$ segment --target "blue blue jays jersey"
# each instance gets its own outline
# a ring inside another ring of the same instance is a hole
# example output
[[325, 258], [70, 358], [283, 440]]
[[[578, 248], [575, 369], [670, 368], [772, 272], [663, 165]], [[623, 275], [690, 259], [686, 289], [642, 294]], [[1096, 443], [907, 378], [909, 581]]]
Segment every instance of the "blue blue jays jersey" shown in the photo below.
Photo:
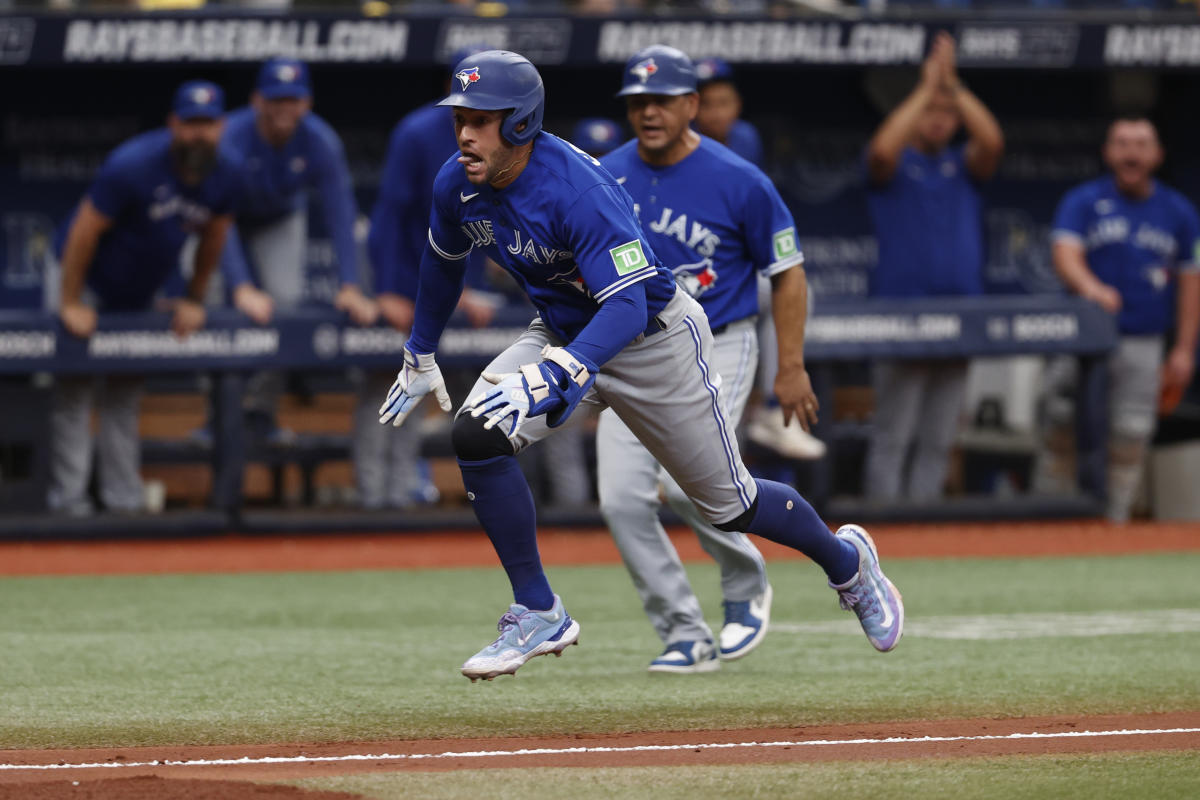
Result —
[[[240, 187], [240, 173], [237, 163], [221, 152], [213, 170], [200, 184], [192, 186], [182, 183], [175, 173], [170, 156], [170, 133], [163, 128], [136, 136], [120, 145], [109, 155], [86, 194], [95, 208], [114, 223], [101, 237], [87, 273], [87, 284], [110, 310], [139, 310], [149, 306], [155, 293], [176, 269], [182, 248], [188, 237], [199, 232], [212, 217], [233, 212]], [[71, 220], [59, 232], [57, 247], [60, 255]]]
[[1118, 328], [1123, 334], [1160, 334], [1171, 327], [1175, 311], [1175, 279], [1177, 272], [1196, 269], [1200, 248], [1200, 220], [1193, 205], [1176, 191], [1160, 183], [1155, 183], [1152, 194], [1144, 200], [1130, 199], [1120, 192], [1110, 175], [1083, 184], [1069, 191], [1061, 201], [1055, 215], [1053, 235], [1055, 241], [1077, 241], [1083, 246], [1088, 266], [1098, 279], [1115, 288], [1121, 294], [1122, 306], [1118, 316]]
[[443, 260], [460, 260], [477, 247], [508, 271], [526, 292], [549, 329], [566, 343], [575, 339], [605, 300], [631, 285], [642, 282], [646, 292], [647, 327], [674, 295], [675, 285], [670, 272], [662, 267], [636, 222], [632, 200], [598, 161], [551, 134], [540, 132], [535, 139], [530, 160], [516, 180], [501, 190], [468, 182], [456, 154], [444, 163], [436, 179], [428, 242]]
[[[328, 123], [311, 111], [303, 116], [291, 138], [280, 148], [276, 149], [266, 142], [256, 129], [255, 112], [250, 106], [230, 112], [221, 144], [243, 162], [245, 183], [244, 198], [239, 208], [238, 217], [252, 223], [270, 222], [306, 207], [308, 190], [319, 192], [327, 226], [332, 239], [342, 283], [357, 283], [357, 253], [353, 232], [357, 209], [349, 170], [341, 140]], [[231, 267], [240, 271], [241, 264]]]
[[759, 167], [763, 168], [763, 148], [760, 135], [754, 125], [744, 120], [739, 119], [734, 122], [725, 145], [736, 154]]
[[767, 175], [711, 138], [702, 136], [698, 148], [676, 164], [660, 167], [649, 165], [637, 153], [637, 139], [627, 142], [600, 160], [634, 198], [641, 225], [654, 250], [685, 287], [701, 302], [714, 329], [759, 312], [756, 271], [770, 276], [803, 263], [792, 217]]
[[[764, 166], [762, 139], [757, 129], [753, 124], [741, 119], [736, 119], [731, 127], [727, 139], [723, 144], [736, 154], [760, 168]], [[693, 121], [692, 126], [693, 130], [700, 132]]]
[[869, 187], [868, 206], [879, 245], [878, 265], [871, 279], [870, 294], [882, 297], [907, 297], [977, 295], [983, 293], [982, 201], [976, 185], [966, 170], [964, 147], [946, 148], [936, 155], [926, 155], [909, 146], [903, 150], [894, 176], [886, 185]]

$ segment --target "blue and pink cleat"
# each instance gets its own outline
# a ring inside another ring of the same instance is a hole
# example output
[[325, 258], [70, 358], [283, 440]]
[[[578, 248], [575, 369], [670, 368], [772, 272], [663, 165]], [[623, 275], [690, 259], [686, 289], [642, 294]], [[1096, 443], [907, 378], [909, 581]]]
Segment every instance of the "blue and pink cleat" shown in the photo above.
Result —
[[843, 585], [829, 585], [838, 592], [841, 608], [855, 612], [871, 644], [879, 651], [886, 652], [895, 648], [903, 634], [904, 608], [901, 594], [881, 570], [876, 547], [871, 537], [863, 528], [853, 524], [841, 526], [836, 533], [836, 537], [853, 545], [859, 553], [859, 569], [856, 575]]

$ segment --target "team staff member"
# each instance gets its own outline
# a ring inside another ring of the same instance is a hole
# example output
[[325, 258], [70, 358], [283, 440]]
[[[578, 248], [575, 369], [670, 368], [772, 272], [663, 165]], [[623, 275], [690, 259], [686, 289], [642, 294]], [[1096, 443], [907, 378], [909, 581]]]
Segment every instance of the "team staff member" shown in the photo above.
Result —
[[[1066, 194], [1058, 207], [1053, 227], [1053, 256], [1056, 272], [1071, 291], [1100, 305], [1116, 317], [1120, 337], [1117, 349], [1109, 358], [1109, 419], [1107, 516], [1116, 523], [1128, 521], [1148, 443], [1154, 431], [1160, 391], [1178, 398], [1190, 383], [1193, 374], [1200, 321], [1200, 276], [1195, 258], [1200, 246], [1200, 220], [1193, 205], [1175, 190], [1155, 180], [1154, 175], [1164, 157], [1154, 125], [1142, 116], [1116, 120], [1109, 128], [1103, 155], [1111, 174], [1082, 184]], [[1164, 361], [1164, 344], [1174, 322], [1174, 342]]]
[[[752, 479], [742, 463], [721, 399], [720, 380], [711, 367], [712, 339], [702, 307], [677, 286], [642, 235], [630, 197], [595, 159], [541, 129], [545, 96], [539, 73], [523, 56], [503, 51], [487, 51], [459, 62], [447, 105], [453, 106], [460, 155], [447, 161], [435, 179], [433, 212], [421, 271], [414, 325], [397, 379], [380, 409], [381, 423], [401, 424], [421, 397], [432, 391], [445, 410], [452, 406], [435, 359], [435, 349], [463, 285], [463, 260], [476, 246], [507, 270], [528, 293], [540, 315], [524, 334], [490, 364], [457, 416], [452, 438], [469, 498], [508, 575], [515, 600], [499, 621], [500, 637], [465, 662], [461, 672], [473, 680], [514, 672], [531, 657], [563, 650], [578, 639], [579, 629], [547, 582], [538, 554], [533, 498], [514, 455], [560, 426], [580, 403], [611, 406], [719, 528], [752, 531], [805, 552], [824, 568], [844, 607], [854, 609], [875, 648], [894, 648], [902, 631], [903, 609], [899, 594], [879, 570], [875, 548], [863, 529], [846, 525], [835, 536], [792, 487]], [[806, 378], [787, 399], [802, 413], [816, 415]]]
[[[421, 255], [425, 246], [432, 199], [433, 182], [439, 168], [457, 149], [450, 110], [431, 102], [415, 109], [398, 122], [391, 134], [367, 241], [376, 298], [385, 323], [406, 334], [411, 330]], [[353, 457], [360, 504], [369, 509], [387, 507], [400, 508], [437, 501], [438, 495], [419, 456], [421, 434], [417, 425], [380, 430], [377, 421], [378, 396], [388, 390], [394, 376], [390, 371], [369, 372], [361, 390], [354, 425]], [[494, 314], [494, 305], [467, 289], [459, 306], [474, 326], [487, 326]], [[474, 262], [471, 269], [477, 272], [482, 266]]]
[[[791, 216], [768, 177], [750, 163], [689, 127], [699, 105], [696, 72], [690, 59], [678, 49], [659, 45], [637, 52], [627, 66], [621, 91], [636, 138], [600, 161], [630, 194], [648, 243], [704, 309], [713, 333], [712, 366], [722, 378], [723, 411], [732, 428], [738, 425], [753, 387], [757, 360], [758, 275], [771, 279], [776, 323], [787, 336], [778, 380], [783, 393], [794, 401], [810, 401], [802, 350], [807, 285]], [[767, 632], [772, 595], [762, 556], [745, 534], [714, 528], [611, 407], [601, 413], [596, 437], [601, 508], [649, 617], [667, 649], [648, 668], [656, 672], [706, 672], [750, 652]], [[660, 479], [669, 503], [693, 528], [705, 549], [720, 565], [725, 618], [718, 643], [714, 640], [677, 554], [658, 518]], [[808, 420], [802, 407], [792, 406], [796, 427]]]
[[[351, 178], [340, 138], [328, 123], [313, 112], [308, 68], [302, 61], [275, 58], [261, 65], [249, 106], [230, 113], [222, 144], [244, 162], [245, 197], [238, 210], [237, 227], [222, 256], [222, 277], [236, 307], [260, 324], [267, 324], [276, 308], [293, 308], [301, 304], [305, 291], [308, 191], [318, 192], [333, 245], [340, 284], [333, 306], [348, 313], [354, 324], [372, 325], [378, 316], [378, 306], [361, 292], [354, 226], [357, 214]], [[265, 373], [255, 376], [248, 391], [247, 406], [267, 428], [273, 430], [275, 408], [282, 389], [282, 374]]]
[[[187, 294], [175, 302], [170, 329], [183, 337], [204, 326], [204, 290], [226, 240], [239, 187], [238, 165], [217, 149], [223, 127], [224, 101], [222, 89], [208, 81], [191, 81], [177, 89], [166, 127], [133, 137], [110, 153], [58, 243], [62, 274], [60, 298], [53, 302], [64, 327], [73, 335], [87, 339], [97, 328], [97, 311], [134, 311], [150, 309], [157, 291], [177, 269], [183, 245], [191, 235], [199, 235]], [[100, 499], [109, 511], [137, 511], [143, 508], [138, 429], [138, 409], [142, 380], [132, 376], [108, 376], [98, 396], [99, 426], [97, 441]], [[57, 380], [51, 422], [51, 482], [47, 504], [54, 511], [84, 515], [92, 509], [86, 494], [92, 458], [90, 416], [95, 392], [91, 378], [62, 377]]]
[[697, 131], [723, 144], [738, 155], [761, 169], [764, 165], [763, 147], [760, 134], [754, 125], [740, 117], [742, 110], [742, 99], [734, 80], [733, 70], [727, 62], [720, 58], [710, 57], [696, 63], [697, 87], [699, 102], [694, 126]]
[[[879, 261], [869, 289], [874, 297], [975, 296], [983, 292], [982, 206], [978, 186], [996, 173], [1003, 151], [1003, 135], [993, 115], [957, 78], [954, 40], [943, 31], [936, 37], [916, 88], [883, 122], [868, 146], [869, 209], [878, 239]], [[963, 360], [908, 361], [880, 360], [874, 366], [875, 411], [866, 472], [867, 496], [885, 501], [905, 497], [925, 502], [941, 496], [964, 396], [968, 362]], [[950, 144], [961, 124], [966, 127], [967, 141], [962, 147]], [[910, 446], [915, 450], [906, 471]]]

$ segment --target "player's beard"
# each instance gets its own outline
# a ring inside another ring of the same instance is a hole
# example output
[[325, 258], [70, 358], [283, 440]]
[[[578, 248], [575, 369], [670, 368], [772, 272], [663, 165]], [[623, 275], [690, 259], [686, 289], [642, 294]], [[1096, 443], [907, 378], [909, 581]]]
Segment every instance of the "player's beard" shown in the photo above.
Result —
[[196, 142], [192, 143], [172, 142], [170, 149], [171, 158], [175, 169], [189, 180], [197, 183], [205, 179], [213, 170], [217, 161], [217, 148], [206, 142]]

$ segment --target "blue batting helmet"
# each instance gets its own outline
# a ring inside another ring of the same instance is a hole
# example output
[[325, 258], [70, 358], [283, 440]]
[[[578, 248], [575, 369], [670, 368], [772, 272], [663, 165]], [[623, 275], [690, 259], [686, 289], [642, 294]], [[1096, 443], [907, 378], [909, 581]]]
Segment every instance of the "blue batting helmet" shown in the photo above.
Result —
[[621, 143], [621, 131], [617, 124], [608, 119], [600, 118], [589, 118], [581, 121], [575, 127], [571, 141], [577, 147], [592, 156], [605, 155]]
[[544, 89], [541, 77], [533, 64], [521, 55], [509, 51], [489, 50], [466, 57], [455, 65], [450, 95], [437, 104], [481, 110], [511, 110], [501, 124], [501, 132], [505, 139], [517, 146], [531, 141], [541, 129], [544, 113]]
[[652, 45], [637, 52], [626, 63], [622, 90], [617, 93], [617, 97], [642, 94], [669, 95], [682, 95], [697, 91], [697, 79], [695, 67], [687, 55], [678, 49], [663, 45]]

